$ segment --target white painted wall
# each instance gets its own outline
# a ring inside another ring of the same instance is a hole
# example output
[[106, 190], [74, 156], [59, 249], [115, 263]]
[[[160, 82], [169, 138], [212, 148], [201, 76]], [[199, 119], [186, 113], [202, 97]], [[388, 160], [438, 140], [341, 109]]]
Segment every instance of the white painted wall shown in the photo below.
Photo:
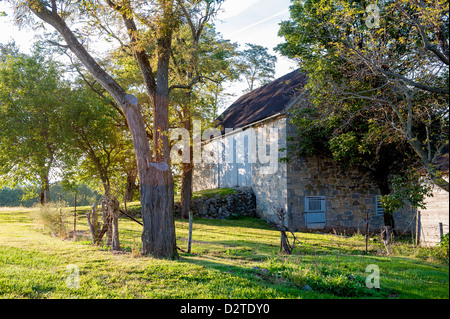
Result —
[[[444, 235], [449, 232], [449, 193], [434, 185], [433, 188], [433, 196], [426, 199], [426, 210], [420, 209], [420, 218], [419, 241], [421, 245], [428, 246], [434, 246], [440, 242], [440, 223], [442, 223], [442, 230]], [[447, 174], [446, 180], [448, 180], [448, 176]]]

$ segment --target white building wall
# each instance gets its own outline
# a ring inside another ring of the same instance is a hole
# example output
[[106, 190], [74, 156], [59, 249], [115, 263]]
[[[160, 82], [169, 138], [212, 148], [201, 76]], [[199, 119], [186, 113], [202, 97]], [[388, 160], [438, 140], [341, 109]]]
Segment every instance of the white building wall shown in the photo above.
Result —
[[[426, 199], [426, 209], [420, 209], [419, 240], [420, 244], [426, 246], [434, 246], [440, 242], [441, 230], [443, 235], [449, 233], [449, 193], [443, 190], [437, 186], [433, 185], [433, 196]], [[446, 178], [448, 181], [448, 174]]]
[[[279, 152], [280, 148], [286, 148], [286, 117], [277, 117], [257, 124], [244, 130], [237, 130], [211, 142], [203, 145], [203, 154], [207, 155], [201, 164], [194, 164], [194, 180], [193, 187], [194, 191], [215, 188], [251, 186], [256, 197], [257, 214], [261, 217], [277, 223], [276, 213], [279, 208], [287, 211], [287, 185], [286, 172], [287, 164], [278, 161], [280, 157], [286, 156], [286, 151]], [[211, 155], [214, 150], [218, 152], [218, 162], [212, 163], [210, 158], [215, 156]]]

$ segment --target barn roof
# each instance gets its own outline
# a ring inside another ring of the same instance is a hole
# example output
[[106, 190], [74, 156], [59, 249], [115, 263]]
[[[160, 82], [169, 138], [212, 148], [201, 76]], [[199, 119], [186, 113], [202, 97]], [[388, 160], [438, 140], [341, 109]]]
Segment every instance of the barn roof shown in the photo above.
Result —
[[300, 88], [303, 88], [306, 83], [306, 75], [298, 70], [296, 70], [242, 96], [224, 111], [218, 118], [216, 122], [222, 129], [229, 128], [240, 128], [250, 124], [264, 119], [282, 112], [297, 96]]

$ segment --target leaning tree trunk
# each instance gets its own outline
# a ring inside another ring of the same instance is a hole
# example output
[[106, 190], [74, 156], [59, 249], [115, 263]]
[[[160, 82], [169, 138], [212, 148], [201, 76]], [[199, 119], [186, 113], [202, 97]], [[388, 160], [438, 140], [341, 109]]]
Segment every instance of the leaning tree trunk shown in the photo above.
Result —
[[128, 95], [128, 105], [123, 108], [126, 115], [129, 127], [133, 127], [132, 132], [138, 170], [138, 174], [140, 186], [140, 195], [143, 224], [142, 242], [144, 255], [152, 255], [158, 258], [166, 257], [171, 258], [177, 258], [178, 254], [176, 245], [175, 226], [173, 213], [174, 187], [172, 174], [169, 166], [165, 161], [155, 162], [150, 161], [152, 157], [146, 134], [145, 127], [136, 97]]

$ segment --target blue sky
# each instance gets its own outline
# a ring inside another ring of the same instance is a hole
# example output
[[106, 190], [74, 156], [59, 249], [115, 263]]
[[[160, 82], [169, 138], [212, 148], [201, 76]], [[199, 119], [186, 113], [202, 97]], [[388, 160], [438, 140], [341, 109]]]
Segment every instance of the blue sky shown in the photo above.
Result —
[[[272, 49], [277, 45], [283, 42], [282, 38], [278, 37], [279, 23], [289, 18], [289, 12], [290, 0], [226, 0], [222, 6], [222, 10], [217, 17], [219, 21], [216, 21], [216, 29], [222, 34], [225, 39], [229, 39], [233, 42], [237, 42], [241, 45], [240, 49], [244, 49], [245, 43], [251, 43], [261, 45], [268, 48], [271, 54], [275, 54], [278, 58], [275, 75], [276, 79], [298, 68], [297, 64], [290, 60], [277, 54]], [[229, 103], [238, 98], [246, 87], [244, 83], [233, 83], [226, 91], [230, 93], [234, 93], [236, 97], [229, 100]]]
[[[284, 40], [277, 36], [280, 22], [289, 18], [289, 10], [290, 0], [226, 0], [222, 5], [222, 11], [217, 15], [216, 28], [222, 34], [224, 38], [240, 44], [240, 49], [244, 49], [245, 43], [251, 43], [261, 45], [269, 48], [270, 52], [275, 55], [273, 48]], [[13, 38], [23, 51], [28, 51], [32, 44], [34, 35], [32, 30], [28, 28], [19, 31], [17, 27], [11, 21], [11, 15], [7, 17], [0, 17], [0, 43], [6, 43]], [[278, 59], [275, 76], [276, 78], [288, 73], [297, 68], [296, 64], [292, 61], [277, 54]], [[245, 87], [244, 84], [235, 83], [228, 88], [228, 92], [236, 94], [236, 99]], [[0, 1], [0, 11], [5, 11], [10, 12], [7, 4], [3, 1]]]
[[[283, 39], [277, 36], [280, 22], [289, 18], [289, 10], [290, 0], [226, 0], [222, 6], [223, 10], [218, 16], [219, 21], [216, 22], [216, 28], [224, 37], [240, 44], [242, 50], [246, 42], [264, 46], [269, 48], [274, 55], [272, 50], [276, 45], [283, 42]], [[295, 68], [295, 63], [283, 57], [279, 56], [276, 71], [276, 77], [282, 76]]]

